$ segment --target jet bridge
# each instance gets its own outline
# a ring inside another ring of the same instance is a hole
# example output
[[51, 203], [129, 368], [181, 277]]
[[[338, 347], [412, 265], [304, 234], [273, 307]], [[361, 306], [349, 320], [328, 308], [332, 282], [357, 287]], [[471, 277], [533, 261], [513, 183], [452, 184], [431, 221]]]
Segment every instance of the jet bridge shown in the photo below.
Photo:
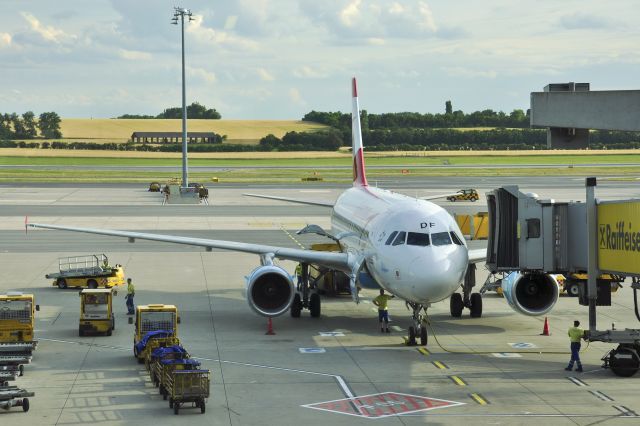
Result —
[[[589, 340], [620, 344], [603, 357], [604, 366], [620, 376], [633, 376], [640, 368], [640, 329], [608, 330], [597, 330], [596, 306], [611, 306], [611, 286], [609, 281], [596, 279], [603, 273], [618, 274], [631, 277], [636, 317], [640, 322], [640, 312], [637, 293], [640, 288], [640, 227], [636, 230], [631, 226], [640, 223], [640, 200], [625, 200], [601, 202], [595, 199], [596, 178], [586, 178], [586, 201], [558, 202], [552, 199], [544, 199], [535, 194], [521, 192], [517, 186], [504, 186], [486, 194], [489, 213], [489, 234], [487, 250], [487, 267], [493, 274], [520, 271], [521, 276], [528, 276], [527, 285], [521, 290], [509, 290], [510, 280], [503, 280], [502, 286], [507, 298], [518, 296], [518, 292], [537, 291], [534, 287], [545, 280], [539, 279], [554, 274], [588, 273], [587, 285], [581, 285], [579, 303], [589, 307]], [[541, 298], [550, 295], [541, 291], [532, 296]]]

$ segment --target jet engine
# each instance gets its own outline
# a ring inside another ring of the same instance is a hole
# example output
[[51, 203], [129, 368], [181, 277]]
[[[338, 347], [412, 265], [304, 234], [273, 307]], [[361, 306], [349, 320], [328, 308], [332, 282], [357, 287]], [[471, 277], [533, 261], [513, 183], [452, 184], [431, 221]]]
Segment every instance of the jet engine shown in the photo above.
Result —
[[289, 309], [293, 301], [295, 293], [295, 288], [291, 276], [283, 269], [274, 265], [265, 265], [255, 268], [247, 278], [245, 292], [248, 304], [254, 311], [260, 315], [268, 317], [273, 317], [281, 315]]
[[533, 316], [544, 315], [552, 309], [559, 297], [559, 286], [557, 280], [553, 275], [540, 273], [530, 273], [512, 272], [503, 279], [501, 285], [505, 299], [516, 312]]

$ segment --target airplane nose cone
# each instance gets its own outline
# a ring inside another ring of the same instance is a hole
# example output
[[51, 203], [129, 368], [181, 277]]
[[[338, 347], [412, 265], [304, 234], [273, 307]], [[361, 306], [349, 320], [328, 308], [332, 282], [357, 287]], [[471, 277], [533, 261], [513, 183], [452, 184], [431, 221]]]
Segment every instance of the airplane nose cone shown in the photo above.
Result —
[[414, 292], [420, 299], [431, 302], [442, 300], [450, 296], [453, 291], [460, 285], [467, 262], [467, 259], [463, 259], [458, 253], [451, 253], [446, 256], [436, 258], [431, 260], [420, 257], [413, 260], [411, 264], [411, 270], [414, 281]]

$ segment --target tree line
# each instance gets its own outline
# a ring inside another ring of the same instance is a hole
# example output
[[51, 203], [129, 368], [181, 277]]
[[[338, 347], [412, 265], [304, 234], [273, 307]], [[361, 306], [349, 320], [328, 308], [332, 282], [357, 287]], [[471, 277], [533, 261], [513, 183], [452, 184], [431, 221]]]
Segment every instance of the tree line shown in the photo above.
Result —
[[[221, 119], [221, 114], [214, 108], [210, 109], [203, 105], [197, 102], [193, 102], [192, 104], [187, 106], [187, 117], [190, 119]], [[182, 119], [182, 108], [180, 107], [166, 108], [163, 112], [155, 116], [151, 115], [127, 114], [122, 115], [116, 118], [118, 119]]]
[[0, 114], [0, 140], [33, 139], [39, 136], [45, 138], [58, 139], [62, 137], [60, 129], [60, 124], [61, 120], [57, 113], [53, 112], [45, 112], [39, 115], [38, 120], [32, 111], [28, 111], [20, 115], [13, 113], [6, 113]]

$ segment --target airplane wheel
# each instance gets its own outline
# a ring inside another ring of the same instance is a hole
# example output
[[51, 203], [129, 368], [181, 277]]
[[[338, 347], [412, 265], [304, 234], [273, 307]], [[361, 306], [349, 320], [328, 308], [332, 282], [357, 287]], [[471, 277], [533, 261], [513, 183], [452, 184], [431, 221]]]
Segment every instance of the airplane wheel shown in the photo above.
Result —
[[22, 401], [22, 408], [24, 412], [28, 412], [30, 407], [30, 403], [28, 398], [23, 398]]
[[321, 309], [321, 304], [320, 297], [317, 293], [313, 293], [310, 297], [309, 306], [311, 317], [315, 318], [320, 317]]
[[450, 312], [451, 316], [457, 318], [461, 317], [464, 305], [461, 293], [453, 293], [450, 298]]
[[[612, 371], [615, 375], [622, 377], [630, 377], [636, 374], [640, 366], [640, 362], [635, 352], [627, 348], [620, 346], [611, 352], [609, 364]], [[618, 356], [619, 354], [623, 356]]]
[[295, 318], [299, 318], [301, 314], [302, 306], [303, 308], [300, 295], [296, 293], [294, 296], [293, 302], [290, 309], [291, 317]]
[[427, 331], [426, 324], [423, 324], [420, 329], [420, 341], [422, 346], [426, 346], [428, 342], [428, 335]]
[[569, 282], [568, 280], [565, 285], [565, 290], [567, 294], [571, 297], [578, 297], [579, 295], [579, 286], [577, 282], [573, 281]]
[[414, 326], [410, 326], [408, 330], [408, 340], [407, 344], [410, 346], [415, 346], [416, 344], [416, 331]]
[[470, 311], [470, 316], [473, 318], [480, 318], [482, 315], [482, 296], [478, 293], [472, 293], [470, 299], [471, 304]]
[[87, 284], [90, 289], [96, 289], [98, 288], [98, 284], [96, 280], [92, 279], [87, 281]]
[[206, 410], [205, 401], [203, 400], [201, 400], [199, 405], [201, 410], [201, 414], [202, 413], [204, 414]]
[[57, 280], [57, 285], [59, 288], [60, 289], [66, 289], [67, 287], [67, 283], [65, 279], [61, 278]]

